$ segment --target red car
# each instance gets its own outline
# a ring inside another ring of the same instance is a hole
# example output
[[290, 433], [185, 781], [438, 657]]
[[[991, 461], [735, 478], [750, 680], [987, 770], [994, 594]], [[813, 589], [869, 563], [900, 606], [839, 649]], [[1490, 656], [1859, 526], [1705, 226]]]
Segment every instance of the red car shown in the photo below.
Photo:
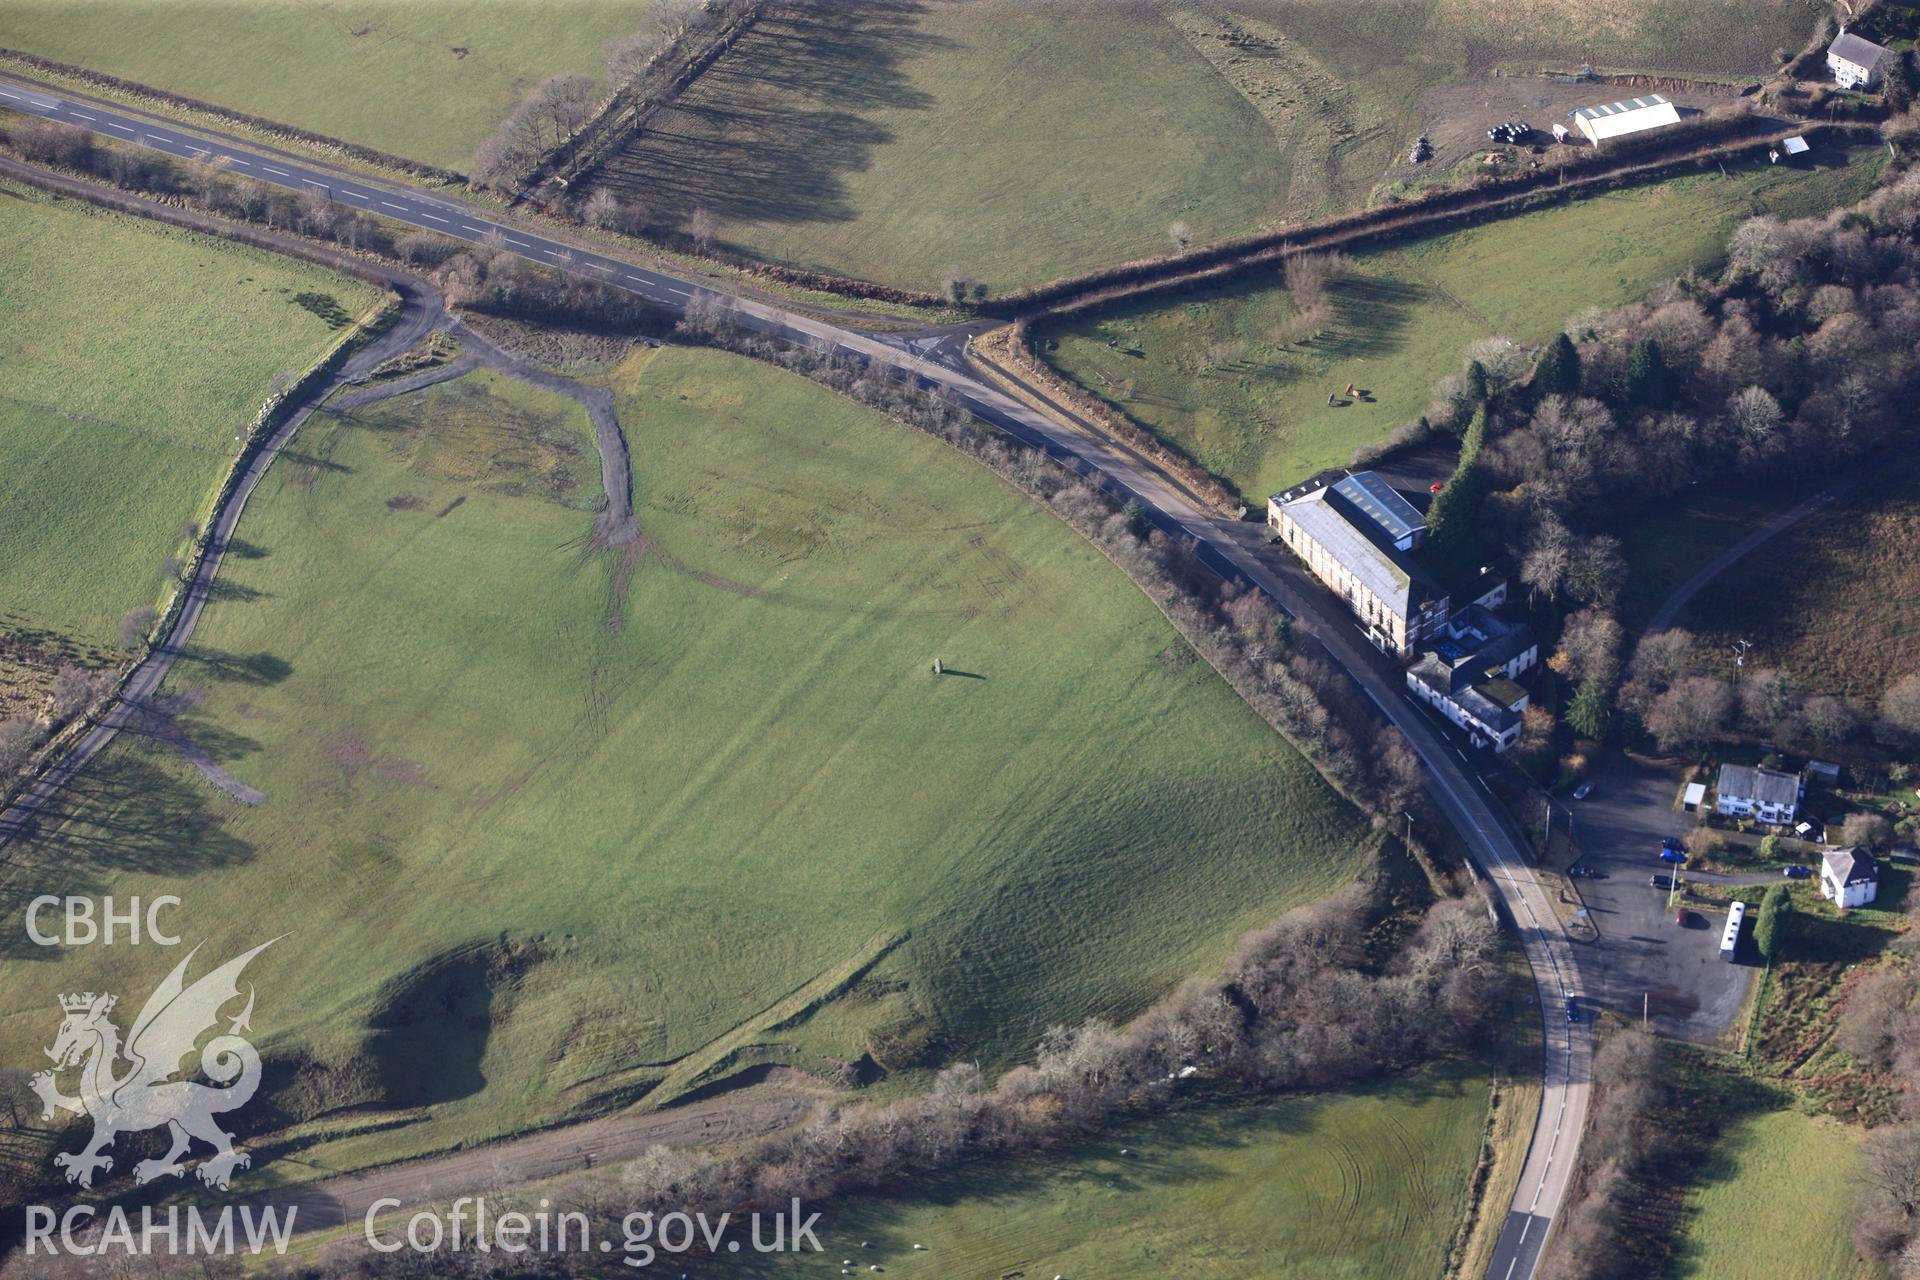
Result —
[[1676, 926], [1687, 927], [1693, 923], [1693, 912], [1684, 908], [1677, 911], [1675, 919]]
[[1438, 494], [1444, 489], [1444, 482], [1437, 481], [1430, 484], [1429, 490], [1431, 494]]

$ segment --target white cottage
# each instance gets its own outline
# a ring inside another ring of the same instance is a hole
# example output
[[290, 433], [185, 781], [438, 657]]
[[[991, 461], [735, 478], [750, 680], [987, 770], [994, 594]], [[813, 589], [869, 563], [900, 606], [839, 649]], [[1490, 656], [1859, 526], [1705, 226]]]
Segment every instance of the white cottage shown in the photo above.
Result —
[[1764, 823], [1785, 825], [1794, 823], [1798, 802], [1804, 790], [1801, 775], [1759, 767], [1728, 764], [1721, 767], [1717, 788], [1716, 811], [1722, 815], [1755, 818]]
[[1878, 870], [1876, 861], [1864, 845], [1828, 852], [1823, 857], [1820, 875], [1821, 895], [1844, 908], [1855, 908], [1871, 903], [1877, 895]]
[[1827, 59], [1830, 72], [1837, 83], [1846, 88], [1872, 89], [1882, 78], [1885, 70], [1896, 56], [1889, 50], [1843, 30], [1830, 46]]

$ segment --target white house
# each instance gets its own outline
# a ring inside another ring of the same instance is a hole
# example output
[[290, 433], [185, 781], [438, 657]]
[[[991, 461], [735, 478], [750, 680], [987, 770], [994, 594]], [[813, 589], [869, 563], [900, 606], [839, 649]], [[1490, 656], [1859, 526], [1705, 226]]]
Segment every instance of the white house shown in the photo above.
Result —
[[1717, 791], [1716, 811], [1723, 815], [1755, 818], [1764, 823], [1785, 825], [1793, 823], [1798, 803], [1804, 790], [1801, 775], [1759, 767], [1727, 764], [1721, 767]]
[[1844, 908], [1855, 908], [1872, 902], [1877, 895], [1878, 871], [1876, 860], [1863, 845], [1847, 849], [1828, 852], [1823, 857], [1820, 875], [1821, 895]]
[[1881, 80], [1884, 72], [1896, 58], [1894, 52], [1843, 30], [1830, 46], [1827, 59], [1830, 72], [1837, 83], [1846, 88], [1872, 88]]
[[1321, 582], [1344, 599], [1364, 626], [1369, 640], [1384, 651], [1410, 658], [1422, 640], [1449, 616], [1448, 592], [1410, 554], [1423, 540], [1427, 528], [1421, 513], [1373, 472], [1358, 472], [1333, 480], [1324, 475], [1269, 498], [1269, 524], [1277, 536]]

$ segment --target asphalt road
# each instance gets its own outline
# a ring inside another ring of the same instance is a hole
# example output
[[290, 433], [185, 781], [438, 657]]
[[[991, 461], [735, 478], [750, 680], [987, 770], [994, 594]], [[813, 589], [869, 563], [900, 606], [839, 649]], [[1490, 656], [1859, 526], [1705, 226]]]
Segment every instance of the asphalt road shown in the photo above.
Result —
[[[712, 296], [736, 324], [890, 369], [903, 377], [944, 391], [979, 418], [1121, 496], [1138, 500], [1159, 528], [1192, 538], [1203, 562], [1223, 576], [1253, 582], [1296, 620], [1295, 636], [1301, 644], [1319, 644], [1388, 719], [1402, 730], [1428, 767], [1428, 789], [1471, 847], [1519, 933], [1537, 985], [1546, 1044], [1542, 1107], [1517, 1192], [1488, 1273], [1495, 1280], [1523, 1280], [1531, 1275], [1564, 1195], [1584, 1125], [1589, 1092], [1587, 1023], [1569, 1024], [1562, 1014], [1565, 992], [1582, 993], [1575, 957], [1546, 893], [1524, 863], [1520, 840], [1471, 765], [1405, 691], [1403, 672], [1370, 646], [1339, 604], [1284, 554], [1264, 545], [1264, 526], [1228, 520], [1208, 512], [1131, 451], [1079, 424], [1037, 411], [967, 373], [950, 337], [931, 341], [869, 334], [735, 295], [489, 217], [469, 207], [395, 183], [376, 182], [324, 165], [10, 77], [0, 75], [0, 104], [185, 159], [224, 157], [234, 172], [294, 191], [319, 191], [342, 203], [391, 220], [475, 242], [491, 238], [531, 261], [620, 288], [676, 311], [697, 297]], [[235, 503], [219, 537], [225, 538], [239, 511]]]

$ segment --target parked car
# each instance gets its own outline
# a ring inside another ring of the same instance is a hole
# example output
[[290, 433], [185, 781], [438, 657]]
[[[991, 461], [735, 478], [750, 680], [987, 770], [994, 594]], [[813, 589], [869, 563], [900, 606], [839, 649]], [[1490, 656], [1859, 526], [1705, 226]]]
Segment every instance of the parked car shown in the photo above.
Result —
[[1671, 877], [1659, 874], [1655, 874], [1650, 877], [1650, 885], [1656, 889], [1669, 890], [1673, 887], [1673, 882]]
[[1576, 800], [1585, 800], [1591, 792], [1593, 784], [1590, 782], [1582, 782], [1572, 793], [1572, 798]]
[[1681, 927], [1692, 927], [1696, 922], [1697, 917], [1693, 911], [1682, 907], [1676, 912], [1675, 923]]
[[1661, 860], [1672, 864], [1685, 864], [1688, 860], [1687, 854], [1672, 848], [1663, 848], [1660, 852], [1659, 856]]
[[1662, 848], [1670, 850], [1684, 850], [1685, 846], [1684, 842], [1680, 838], [1673, 836], [1666, 836], [1662, 838]]
[[1794, 879], [1808, 878], [1812, 875], [1811, 867], [1795, 864], [1783, 867], [1782, 874], [1785, 878]]
[[1571, 1023], [1577, 1023], [1581, 1020], [1577, 1001], [1570, 992], [1566, 998], [1566, 1008], [1567, 1020]]
[[1437, 495], [1445, 488], [1444, 482], [1436, 481], [1429, 485], [1429, 493]]

